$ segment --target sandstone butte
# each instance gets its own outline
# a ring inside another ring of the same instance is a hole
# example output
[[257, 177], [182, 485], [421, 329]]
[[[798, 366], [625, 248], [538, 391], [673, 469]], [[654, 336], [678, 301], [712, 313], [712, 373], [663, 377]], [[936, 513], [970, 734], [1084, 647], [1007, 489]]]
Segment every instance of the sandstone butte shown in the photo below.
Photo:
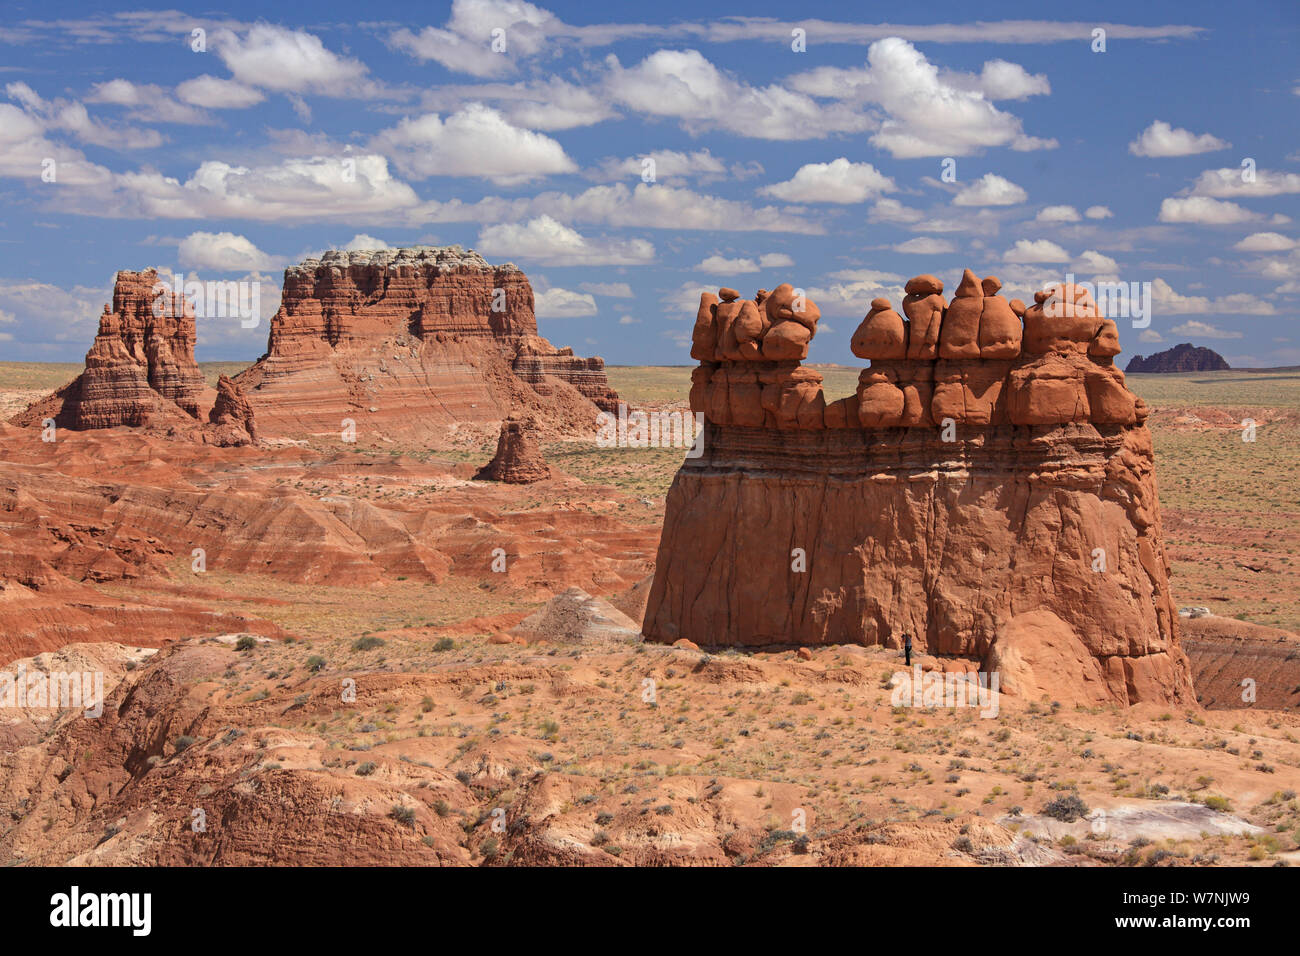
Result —
[[533, 415], [559, 432], [589, 427], [598, 410], [618, 405], [600, 358], [582, 358], [539, 337], [532, 288], [525, 274], [512, 264], [493, 266], [476, 253], [452, 246], [327, 253], [286, 269], [280, 309], [272, 320], [267, 354], [235, 378], [250, 399], [260, 430], [268, 436], [339, 433], [344, 419], [390, 438], [435, 439], [461, 423], [495, 424], [513, 415]]
[[[248, 369], [221, 384], [216, 394], [206, 387], [194, 357], [195, 315], [187, 301], [159, 287], [156, 270], [118, 272], [111, 306], [106, 306], [82, 375], [12, 420], [18, 425], [38, 425], [50, 417], [60, 426], [77, 430], [121, 426], [144, 426], [218, 444], [277, 438], [341, 434], [350, 419], [359, 435], [422, 440], [435, 443], [465, 423], [493, 425], [513, 415], [533, 415], [559, 433], [588, 427], [598, 411], [618, 405], [600, 358], [582, 358], [539, 337], [532, 288], [525, 274], [512, 264], [493, 266], [476, 253], [452, 246], [326, 253], [285, 270], [281, 306], [271, 321], [267, 353]], [[201, 421], [206, 407], [210, 426]]]
[[693, 335], [691, 408], [706, 415], [704, 454], [685, 461], [671, 485], [644, 629], [647, 639], [670, 644], [684, 638], [704, 648], [876, 644], [898, 648], [910, 632], [916, 651], [947, 670], [999, 671], [1004, 692], [1084, 703], [1195, 702], [1188, 662], [1178, 643], [1178, 616], [1171, 596], [1146, 405], [1128, 390], [1113, 357], [1120, 351], [1116, 327], [1082, 291], [1058, 287], [1037, 293], [1032, 306], [999, 297], [1000, 282], [966, 271], [950, 303], [938, 278], [924, 274], [908, 281], [900, 311], [878, 298], [851, 340], [855, 355], [868, 360], [855, 395], [827, 403], [819, 373], [802, 365], [821, 313], [787, 284], [744, 301], [730, 288], [702, 296]]
[[[84, 371], [77, 378], [13, 419], [17, 425], [39, 425], [51, 419], [60, 427], [78, 430], [128, 426], [165, 430], [209, 443], [231, 445], [252, 442], [250, 410], [239, 387], [226, 378], [214, 396], [207, 387], [194, 357], [196, 322], [193, 307], [185, 298], [166, 291], [154, 269], [139, 272], [125, 271], [117, 273], [111, 306], [105, 304], [94, 343], [86, 355]], [[210, 428], [203, 426], [202, 408], [210, 408]]]

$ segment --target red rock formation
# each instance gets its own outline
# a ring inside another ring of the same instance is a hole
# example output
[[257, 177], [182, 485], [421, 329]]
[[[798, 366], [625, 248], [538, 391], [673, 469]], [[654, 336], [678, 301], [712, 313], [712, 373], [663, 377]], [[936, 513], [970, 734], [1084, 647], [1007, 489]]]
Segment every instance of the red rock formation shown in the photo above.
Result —
[[703, 293], [694, 329], [692, 355], [703, 362], [692, 378], [691, 402], [693, 410], [708, 411], [712, 422], [745, 426], [800, 427], [824, 427], [826, 405], [821, 390], [821, 374], [801, 366], [821, 313], [816, 305], [787, 282], [771, 292], [760, 290], [753, 300], [740, 300], [736, 290], [721, 288], [717, 297]]
[[939, 357], [943, 359], [971, 359], [980, 357], [979, 336], [980, 317], [983, 309], [983, 294], [982, 285], [971, 270], [967, 268], [951, 302], [943, 315], [939, 343]]
[[[439, 459], [354, 454], [345, 446], [332, 453], [267, 443], [225, 448], [217, 441], [177, 442], [154, 431], [67, 431], [48, 444], [30, 431], [0, 423], [0, 596], [0, 656], [0, 662], [76, 642], [107, 640], [149, 646], [187, 635], [281, 631], [256, 615], [258, 605], [280, 603], [241, 591], [225, 592], [217, 579], [263, 576], [263, 581], [370, 588], [398, 579], [437, 583], [450, 575], [507, 587], [526, 600], [544, 600], [573, 585], [597, 595], [629, 587], [645, 577], [658, 535], [657, 526], [640, 522], [632, 525], [574, 504], [586, 500], [579, 490], [520, 512], [516, 486], [466, 482], [473, 468]], [[498, 547], [509, 555], [505, 571], [493, 567]], [[192, 424], [192, 428], [216, 435], [225, 426]], [[194, 569], [195, 548], [201, 551], [206, 577]]]
[[285, 269], [280, 320], [272, 323], [269, 352], [272, 356], [322, 344], [332, 347], [369, 342], [396, 334], [407, 334], [420, 340], [438, 332], [490, 339], [512, 339], [537, 334], [532, 292], [526, 276], [514, 265], [492, 266], [476, 254], [454, 246], [354, 252], [333, 251]]
[[1212, 615], [1180, 619], [1181, 641], [1191, 663], [1199, 702], [1206, 708], [1239, 708], [1245, 706], [1271, 710], [1286, 710], [1300, 707], [1300, 636], [1280, 629]]
[[492, 266], [477, 254], [454, 247], [330, 253], [286, 269], [280, 310], [272, 318], [267, 355], [234, 378], [243, 395], [227, 399], [211, 422], [230, 418], [220, 430], [187, 427], [201, 418], [202, 377], [194, 360], [195, 325], [192, 310], [160, 285], [155, 271], [119, 273], [112, 308], [106, 308], [83, 375], [12, 420], [30, 427], [52, 417], [62, 427], [150, 426], [172, 435], [221, 445], [236, 441], [247, 415], [256, 414], [260, 432], [268, 437], [350, 433], [360, 441], [398, 437], [435, 442], [466, 423], [492, 425], [514, 414], [534, 415], [547, 430], [568, 433], [590, 428], [598, 409], [613, 410], [619, 404], [599, 357], [582, 358], [538, 336], [531, 285], [515, 265]]
[[111, 306], [105, 305], [96, 339], [86, 356], [85, 370], [79, 377], [14, 420], [20, 424], [38, 424], [52, 417], [60, 427], [79, 429], [160, 424], [184, 415], [197, 420], [204, 383], [194, 357], [196, 331], [193, 311], [183, 297], [169, 293], [154, 269], [141, 272], [118, 271]]
[[222, 373], [218, 380], [217, 397], [213, 407], [209, 413], [209, 422], [219, 428], [225, 440], [220, 443], [228, 445], [256, 442], [258, 438], [253, 409], [242, 389], [231, 379]]
[[550, 469], [543, 457], [534, 433], [535, 423], [513, 419], [505, 421], [502, 425], [494, 458], [475, 474], [475, 479], [517, 484], [533, 483], [550, 477]]
[[904, 291], [903, 310], [909, 321], [909, 340], [907, 358], [912, 360], [935, 359], [938, 355], [938, 345], [943, 315], [947, 305], [942, 295], [944, 284], [933, 275], [921, 275], [909, 280]]
[[532, 386], [535, 391], [544, 396], [552, 394], [549, 379], [557, 379], [570, 385], [599, 408], [606, 411], [616, 411], [619, 401], [617, 393], [610, 387], [602, 359], [598, 357], [586, 358], [575, 356], [570, 347], [556, 349], [546, 340], [537, 336], [527, 336], [519, 340], [518, 349], [511, 364], [515, 375]]
[[492, 266], [475, 253], [455, 246], [331, 253], [286, 269], [281, 308], [272, 319], [267, 356], [238, 376], [265, 436], [338, 433], [345, 418], [355, 422], [358, 434], [433, 440], [462, 423], [493, 423], [517, 414], [533, 414], [547, 426], [566, 431], [590, 426], [598, 407], [608, 409], [618, 404], [600, 358], [581, 358], [538, 337], [531, 285], [515, 265]]
[[1179, 648], [1144, 404], [1125, 388], [1114, 327], [1087, 298], [1059, 289], [1040, 292], [1032, 308], [1000, 300], [995, 276], [981, 282], [967, 269], [952, 304], [944, 308], [941, 281], [922, 275], [908, 282], [903, 319], [879, 299], [853, 338], [854, 353], [870, 360], [855, 397], [826, 404], [818, 375], [792, 361], [729, 359], [728, 290], [702, 299], [692, 354], [703, 360], [693, 377], [690, 406], [708, 417], [703, 456], [685, 462], [670, 491], [654, 583], [644, 619], [647, 638], [667, 644], [684, 638], [703, 646], [795, 646], [844, 643], [900, 645], [902, 633], [914, 634], [919, 651], [983, 662], [1002, 671], [1005, 690], [1036, 695], [1053, 669], [1067, 668], [1079, 701], [1193, 701], [1187, 660]]

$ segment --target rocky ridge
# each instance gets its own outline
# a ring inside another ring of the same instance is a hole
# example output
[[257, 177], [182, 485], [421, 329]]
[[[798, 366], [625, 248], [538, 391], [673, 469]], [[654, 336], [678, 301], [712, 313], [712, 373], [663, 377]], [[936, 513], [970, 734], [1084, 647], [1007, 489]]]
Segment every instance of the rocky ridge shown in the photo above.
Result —
[[196, 334], [194, 307], [160, 281], [156, 270], [118, 272], [111, 306], [106, 306], [82, 375], [12, 419], [15, 424], [37, 427], [50, 418], [63, 428], [146, 427], [162, 435], [219, 444], [321, 435], [380, 441], [413, 440], [435, 445], [454, 437], [462, 426], [492, 427], [513, 415], [531, 415], [557, 435], [589, 429], [600, 411], [618, 405], [599, 357], [580, 357], [538, 336], [532, 288], [525, 274], [512, 264], [492, 265], [471, 249], [423, 246], [403, 249], [332, 251], [285, 269], [280, 308], [271, 320], [267, 354], [213, 391], [206, 387], [194, 357]]

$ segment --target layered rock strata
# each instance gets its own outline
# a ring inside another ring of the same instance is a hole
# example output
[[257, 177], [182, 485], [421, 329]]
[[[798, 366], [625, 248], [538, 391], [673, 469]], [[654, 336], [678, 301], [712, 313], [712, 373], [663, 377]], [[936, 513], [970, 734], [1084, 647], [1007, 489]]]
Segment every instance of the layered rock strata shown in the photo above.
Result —
[[[478, 254], [453, 246], [329, 253], [286, 269], [280, 307], [271, 321], [266, 355], [231, 381], [237, 392], [216, 393], [217, 409], [194, 360], [195, 316], [184, 296], [174, 296], [154, 271], [118, 273], [111, 309], [107, 305], [83, 375], [13, 419], [17, 425], [39, 425], [49, 417], [68, 429], [139, 426], [226, 445], [255, 417], [258, 431], [267, 438], [295, 438], [310, 434], [381, 440], [406, 439], [434, 443], [466, 424], [492, 426], [513, 415], [533, 415], [549, 432], [570, 433], [589, 429], [599, 410], [614, 410], [619, 402], [599, 357], [584, 358], [539, 336], [530, 281], [514, 264], [492, 266]], [[218, 430], [188, 427], [206, 420], [225, 424]]]
[[267, 355], [238, 376], [265, 435], [337, 432], [346, 418], [359, 428], [392, 437], [425, 437], [461, 423], [496, 423], [515, 414], [532, 414], [563, 431], [589, 425], [597, 407], [610, 408], [618, 402], [599, 358], [580, 358], [538, 336], [532, 288], [525, 274], [512, 264], [493, 266], [475, 252], [455, 246], [330, 253], [286, 269], [281, 307], [272, 320]]
[[172, 294], [160, 280], [156, 270], [117, 272], [111, 305], [105, 305], [94, 344], [86, 355], [84, 373], [27, 411], [20, 424], [37, 424], [52, 417], [60, 427], [81, 429], [162, 424], [186, 416], [197, 421], [205, 385], [194, 357], [196, 329], [193, 309], [182, 296]]
[[754, 357], [740, 357], [728, 336], [737, 323], [711, 294], [703, 296], [691, 353], [702, 361], [693, 378], [690, 406], [708, 418], [703, 456], [685, 461], [669, 492], [657, 567], [644, 623], [646, 638], [667, 643], [685, 638], [703, 646], [791, 647], [839, 643], [899, 645], [910, 632], [919, 652], [942, 656], [945, 667], [999, 669], [1006, 688], [1028, 694], [1066, 683], [1072, 699], [1092, 702], [1193, 701], [1187, 661], [1178, 645], [1177, 615], [1170, 593], [1146, 410], [1112, 362], [1120, 347], [1115, 328], [1086, 296], [1064, 287], [1038, 292], [1031, 307], [999, 297], [1000, 282], [966, 272], [950, 304], [933, 275], [909, 280], [901, 313], [879, 298], [851, 340], [854, 354], [870, 360], [854, 396], [827, 403], [819, 374], [791, 359], [768, 359], [764, 334]]

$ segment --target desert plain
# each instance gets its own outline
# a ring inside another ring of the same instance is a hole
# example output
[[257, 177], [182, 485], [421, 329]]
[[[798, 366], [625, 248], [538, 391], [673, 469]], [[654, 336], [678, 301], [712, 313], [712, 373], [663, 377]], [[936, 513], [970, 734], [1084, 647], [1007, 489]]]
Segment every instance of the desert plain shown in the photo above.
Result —
[[[598, 448], [589, 436], [542, 436], [550, 478], [523, 486], [473, 480], [497, 448], [496, 428], [466, 426], [442, 449], [364, 434], [348, 445], [328, 436], [234, 448], [178, 442], [124, 427], [64, 433], [44, 444], [35, 429], [0, 425], [0, 536], [40, 531], [65, 543], [62, 573], [43, 588], [7, 584], [0, 596], [7, 670], [102, 669], [108, 698], [99, 720], [50, 707], [8, 711], [0, 728], [0, 859], [12, 864], [259, 864], [500, 865], [521, 864], [1261, 866], [1300, 861], [1300, 537], [1295, 476], [1300, 465], [1300, 369], [1128, 376], [1128, 386], [1149, 405], [1172, 590], [1178, 607], [1209, 609], [1178, 620], [1198, 704], [1093, 705], [1003, 695], [995, 720], [973, 709], [894, 707], [898, 649], [848, 645], [756, 652], [648, 644], [638, 634], [679, 449]], [[609, 383], [626, 403], [647, 410], [687, 410], [690, 367], [609, 367]], [[78, 374], [80, 366], [0, 363], [0, 407], [7, 418]], [[859, 369], [820, 365], [827, 401], [854, 394]], [[435, 552], [411, 545], [413, 526], [437, 531]], [[208, 386], [242, 366], [201, 365]], [[1243, 441], [1243, 420], [1255, 422], [1254, 442]]]

